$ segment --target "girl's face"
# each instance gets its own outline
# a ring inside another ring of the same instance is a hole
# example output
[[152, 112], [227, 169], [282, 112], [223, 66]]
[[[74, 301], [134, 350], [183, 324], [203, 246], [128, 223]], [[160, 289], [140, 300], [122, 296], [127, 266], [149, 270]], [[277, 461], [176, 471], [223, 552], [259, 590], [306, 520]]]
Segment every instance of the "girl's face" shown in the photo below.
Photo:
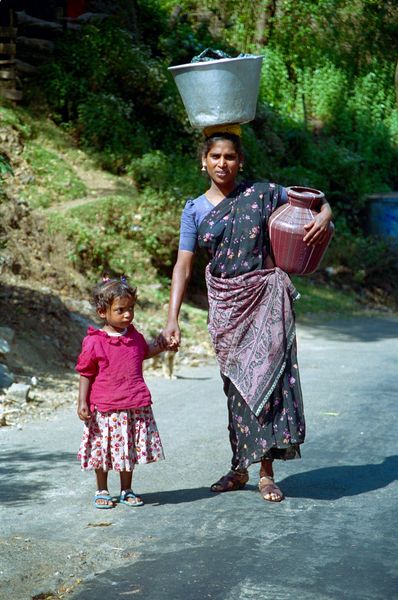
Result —
[[229, 140], [219, 140], [212, 145], [207, 155], [202, 156], [202, 163], [206, 168], [209, 176], [216, 185], [222, 187], [227, 187], [234, 183], [239, 170], [240, 163], [242, 158], [235, 149], [233, 143]]
[[134, 308], [135, 302], [133, 298], [129, 296], [124, 297], [116, 297], [112, 304], [103, 311], [98, 311], [99, 316], [105, 320], [107, 325], [112, 328], [117, 332], [123, 331], [133, 321], [134, 315]]

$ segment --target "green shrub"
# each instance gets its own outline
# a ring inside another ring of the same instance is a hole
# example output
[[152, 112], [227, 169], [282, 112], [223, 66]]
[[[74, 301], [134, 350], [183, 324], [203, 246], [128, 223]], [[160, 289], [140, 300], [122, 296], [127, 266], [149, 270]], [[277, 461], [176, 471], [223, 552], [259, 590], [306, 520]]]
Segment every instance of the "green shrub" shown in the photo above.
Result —
[[365, 235], [359, 230], [353, 232], [352, 228], [344, 217], [337, 217], [336, 222], [336, 234], [327, 253], [328, 264], [336, 265], [337, 271], [337, 279], [349, 284], [367, 289], [381, 288], [390, 292], [392, 297], [398, 300], [398, 282], [397, 278], [398, 262], [398, 245], [390, 240], [371, 235]]
[[135, 181], [141, 190], [147, 185], [148, 185], [155, 190], [159, 191], [167, 189], [170, 184], [170, 177], [171, 173], [170, 162], [165, 153], [159, 150], [155, 150], [144, 154], [142, 157], [132, 160], [128, 168], [127, 173], [133, 176]]
[[[141, 221], [142, 227], [145, 232], [142, 241], [144, 247], [151, 257], [152, 263], [160, 274], [170, 275], [173, 264], [176, 257], [179, 235], [180, 219], [182, 209], [185, 202], [185, 198], [173, 196], [170, 192], [162, 192], [146, 187], [140, 197], [140, 213], [142, 217]], [[167, 219], [164, 218], [167, 213]]]
[[91, 148], [95, 150], [101, 164], [113, 171], [121, 170], [132, 155], [141, 153], [149, 147], [149, 141], [144, 129], [140, 124], [134, 125], [132, 120], [133, 108], [133, 103], [125, 101], [113, 95], [101, 93], [87, 95], [86, 99], [78, 105], [78, 114], [77, 125], [82, 145], [86, 148]]
[[181, 203], [189, 197], [194, 197], [203, 192], [207, 182], [200, 170], [200, 163], [199, 158], [184, 156], [179, 152], [166, 154], [163, 150], [153, 150], [136, 159], [133, 159], [127, 169], [127, 173], [133, 177], [140, 189], [144, 189], [147, 185], [151, 190], [149, 196], [152, 196], [153, 191], [162, 192], [167, 199], [167, 192], [172, 196], [178, 198]]
[[55, 60], [43, 67], [43, 84], [56, 120], [62, 123], [72, 123], [83, 146], [106, 156], [104, 162], [117, 170], [125, 166], [134, 157], [148, 150], [158, 137], [162, 138], [165, 132], [164, 123], [166, 119], [170, 120], [170, 131], [173, 135], [173, 106], [178, 92], [171, 86], [166, 74], [166, 69], [159, 60], [152, 57], [147, 47], [135, 43], [129, 32], [117, 26], [111, 18], [100, 23], [87, 25], [79, 31], [66, 34], [59, 42]]
[[266, 103], [272, 108], [285, 114], [289, 114], [292, 110], [294, 106], [295, 86], [290, 78], [288, 69], [284, 58], [279, 51], [270, 47], [263, 52], [264, 57], [262, 67], [259, 96], [260, 101]]
[[331, 63], [327, 62], [314, 69], [304, 69], [300, 74], [300, 82], [298, 88], [298, 94], [302, 95], [298, 103], [301, 104], [301, 110], [305, 105], [305, 113], [301, 115], [307, 119], [318, 119], [324, 122], [334, 119], [341, 109], [345, 106], [348, 86], [347, 78], [344, 72]]

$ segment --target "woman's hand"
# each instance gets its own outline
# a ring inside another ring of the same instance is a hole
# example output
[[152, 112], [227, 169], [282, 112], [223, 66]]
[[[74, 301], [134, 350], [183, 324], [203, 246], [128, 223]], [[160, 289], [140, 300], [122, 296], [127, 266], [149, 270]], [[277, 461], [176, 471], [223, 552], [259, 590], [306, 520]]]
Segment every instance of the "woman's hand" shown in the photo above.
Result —
[[166, 326], [163, 330], [163, 335], [167, 341], [168, 345], [168, 349], [171, 350], [177, 351], [180, 345], [181, 341], [181, 333], [180, 328], [177, 322], [168, 322]]
[[307, 232], [302, 240], [308, 245], [312, 245], [321, 244], [327, 240], [329, 224], [332, 218], [332, 213], [329, 203], [322, 204], [321, 210], [312, 221], [304, 226], [304, 228]]

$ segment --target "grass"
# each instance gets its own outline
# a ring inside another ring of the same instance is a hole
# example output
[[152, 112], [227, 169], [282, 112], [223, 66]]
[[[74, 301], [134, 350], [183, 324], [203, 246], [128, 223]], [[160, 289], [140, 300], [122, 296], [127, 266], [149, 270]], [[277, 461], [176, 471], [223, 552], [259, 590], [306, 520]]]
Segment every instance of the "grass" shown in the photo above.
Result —
[[2, 127], [8, 126], [12, 127], [18, 131], [24, 138], [29, 138], [32, 134], [31, 118], [23, 109], [10, 107], [6, 100], [1, 100], [0, 109], [0, 123]]
[[71, 166], [56, 151], [71, 147], [71, 138], [47, 119], [35, 118], [24, 109], [11, 107], [5, 103], [0, 106], [0, 126], [9, 127], [16, 131], [19, 136], [19, 142], [24, 146], [20, 157], [27, 162], [30, 172], [20, 183], [20, 189], [21, 197], [29, 203], [34, 208], [40, 207], [45, 208], [57, 203], [72, 199], [83, 197], [87, 194], [86, 186], [76, 174]]
[[26, 145], [22, 155], [29, 165], [34, 175], [35, 185], [26, 186], [22, 196], [35, 208], [39, 207], [46, 208], [52, 205], [69, 200], [86, 196], [87, 192], [86, 186], [75, 173], [65, 160], [59, 156], [53, 151], [45, 147], [38, 141], [29, 141]]
[[361, 307], [354, 292], [337, 290], [331, 287], [321, 283], [315, 283], [305, 277], [301, 277], [293, 276], [292, 280], [297, 290], [300, 294], [300, 298], [295, 304], [295, 310], [298, 320], [302, 321], [315, 316], [321, 319], [348, 316], [363, 315], [368, 312], [365, 308]]

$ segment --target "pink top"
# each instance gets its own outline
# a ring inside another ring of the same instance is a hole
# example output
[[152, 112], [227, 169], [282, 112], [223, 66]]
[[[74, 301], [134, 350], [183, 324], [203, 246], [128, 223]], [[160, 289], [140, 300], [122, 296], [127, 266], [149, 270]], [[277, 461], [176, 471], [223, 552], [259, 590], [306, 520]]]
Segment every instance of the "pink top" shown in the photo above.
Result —
[[93, 379], [88, 398], [90, 410], [96, 409], [102, 412], [121, 410], [146, 406], [152, 404], [150, 392], [144, 380], [142, 364], [148, 352], [148, 345], [143, 336], [130, 324], [126, 333], [120, 336], [110, 336], [105, 331], [88, 327], [87, 336], [83, 339], [82, 350], [75, 369], [82, 375]]

